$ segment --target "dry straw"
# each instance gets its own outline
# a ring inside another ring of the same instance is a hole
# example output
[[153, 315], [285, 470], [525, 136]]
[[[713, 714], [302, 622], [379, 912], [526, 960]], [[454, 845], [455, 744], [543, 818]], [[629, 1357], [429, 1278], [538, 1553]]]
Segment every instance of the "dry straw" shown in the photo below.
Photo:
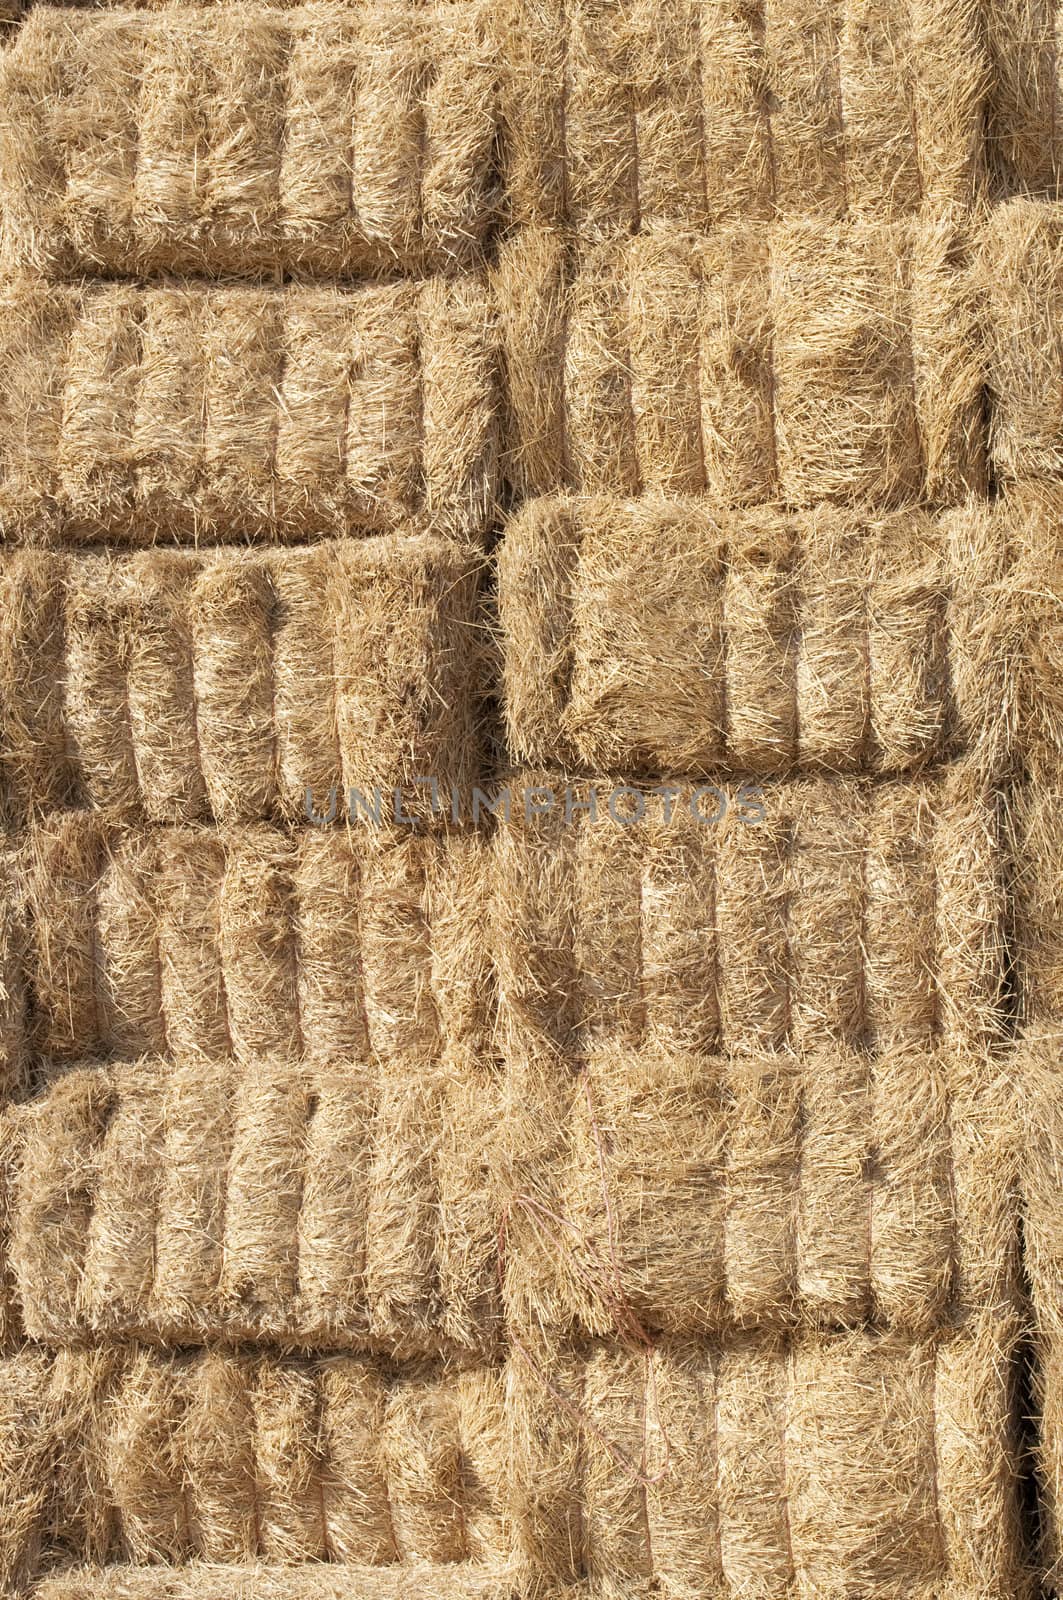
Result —
[[2, 297], [0, 408], [0, 530], [8, 541], [37, 541], [53, 537], [134, 543], [230, 539], [275, 541], [321, 534], [391, 530], [415, 515], [444, 532], [475, 538], [482, 532], [494, 503], [497, 405], [494, 315], [479, 275], [339, 288], [166, 286], [142, 289], [110, 284], [44, 289], [35, 283], [10, 285]]
[[990, 0], [985, 9], [985, 29], [991, 70], [987, 106], [988, 152], [994, 191], [1005, 196], [1025, 191], [1049, 199], [1058, 199], [1063, 154], [1057, 109], [1060, 67], [1056, 0]]
[[507, 386], [509, 472], [523, 491], [539, 494], [568, 486], [586, 493], [707, 493], [727, 504], [778, 499], [798, 508], [826, 499], [894, 505], [921, 498], [948, 503], [983, 485], [982, 359], [976, 278], [959, 218], [947, 214], [925, 222], [794, 222], [737, 226], [704, 239], [669, 230], [585, 244], [566, 255], [553, 232], [532, 225], [504, 242], [494, 272]]
[[985, 320], [990, 398], [990, 454], [995, 473], [1005, 480], [1057, 477], [1063, 467], [1063, 438], [1058, 411], [1060, 360], [1055, 333], [1063, 288], [1063, 206], [1018, 197], [991, 210], [982, 235], [981, 264], [986, 303]]
[[[121, 1562], [186, 1568], [193, 1592], [202, 1561], [252, 1570], [259, 1564], [343, 1563], [366, 1568], [370, 1585], [388, 1574], [399, 1583], [420, 1563], [455, 1564], [456, 1574], [474, 1560], [484, 1575], [499, 1571], [509, 1552], [502, 1376], [496, 1369], [390, 1368], [356, 1357], [286, 1359], [240, 1351], [170, 1352], [121, 1345], [102, 1355], [96, 1350], [67, 1350], [53, 1358], [18, 1356], [6, 1362], [2, 1427], [7, 1448], [0, 1471], [0, 1501], [8, 1512], [4, 1529], [5, 1578], [45, 1547], [45, 1567], [92, 1561], [107, 1573]], [[70, 1488], [76, 1486], [93, 1497], [71, 1514]], [[48, 1470], [54, 1461], [63, 1461], [63, 1480]]]
[[602, 771], [704, 775], [724, 769], [775, 774], [800, 767], [832, 771], [904, 772], [950, 754], [964, 754], [992, 772], [1000, 766], [1015, 715], [1009, 663], [1016, 623], [1004, 521], [972, 502], [942, 518], [910, 511], [876, 518], [827, 507], [789, 517], [775, 509], [728, 512], [698, 502], [643, 498], [540, 499], [523, 507], [508, 524], [499, 557], [499, 605], [508, 743], [516, 759], [535, 764], [575, 764]]
[[259, 1565], [245, 1566], [199, 1565], [185, 1572], [156, 1567], [113, 1566], [103, 1571], [75, 1569], [44, 1581], [36, 1592], [39, 1600], [113, 1600], [120, 1594], [123, 1600], [343, 1600], [355, 1593], [363, 1600], [421, 1600], [428, 1593], [440, 1600], [511, 1600], [512, 1578], [504, 1565], [497, 1569], [420, 1562], [384, 1569], [355, 1565], [297, 1568]]
[[[964, 1332], [918, 1342], [857, 1331], [832, 1339], [738, 1340], [719, 1348], [680, 1339], [662, 1339], [648, 1357], [621, 1344], [544, 1345], [562, 1399], [545, 1392], [529, 1366], [513, 1357], [508, 1402], [520, 1472], [514, 1507], [523, 1578], [531, 1592], [547, 1594], [586, 1577], [593, 1592], [614, 1595], [644, 1592], [654, 1580], [665, 1594], [783, 1594], [790, 1586], [826, 1594], [948, 1594], [1021, 1592], [1023, 1552], [1019, 1522], [1014, 1399], [1008, 1370], [1016, 1339], [1014, 1322], [986, 1317]], [[616, 1457], [621, 1450], [642, 1469], [645, 1482]], [[666, 1436], [669, 1470], [660, 1472]]]
[[1063, 1264], [1059, 1242], [1059, 1221], [1063, 1202], [1061, 1056], [1058, 1026], [1032, 1025], [1019, 1046], [1018, 1071], [1022, 1110], [1023, 1202], [1025, 1257], [1031, 1287], [1034, 1313], [1036, 1402], [1038, 1417], [1038, 1468], [1043, 1518], [1041, 1532], [1046, 1587], [1057, 1587], [1063, 1567], [1063, 1323], [1061, 1319]]
[[230, 830], [180, 828], [131, 833], [113, 828], [89, 812], [74, 812], [46, 819], [31, 831], [19, 861], [29, 930], [25, 977], [33, 1002], [33, 1042], [41, 1055], [67, 1061], [89, 1056], [167, 1051], [179, 1064], [235, 1057], [246, 1064], [302, 1058], [327, 1065], [350, 1059], [422, 1067], [429, 1062], [452, 1064], [459, 1075], [487, 1058], [492, 1015], [486, 897], [486, 844], [481, 835], [381, 834], [372, 826], [284, 832], [260, 825]]
[[837, 1047], [805, 1054], [755, 1054], [727, 1059], [660, 1052], [594, 1052], [583, 1072], [533, 1101], [512, 1086], [517, 1141], [538, 1114], [540, 1159], [524, 1158], [507, 1220], [506, 1290], [515, 1326], [606, 1336], [636, 1324], [651, 1333], [727, 1337], [743, 1329], [879, 1327], [920, 1339], [969, 1322], [987, 1307], [1006, 1308], [1017, 1296], [1016, 1139], [1010, 1080], [998, 1062], [979, 1052], [895, 1048], [876, 1057]]
[[477, 725], [484, 653], [477, 600], [478, 558], [467, 549], [432, 536], [387, 535], [378, 540], [333, 542], [285, 551], [147, 552], [131, 556], [73, 556], [21, 551], [0, 555], [0, 582], [12, 604], [0, 617], [0, 722], [7, 807], [14, 821], [31, 809], [79, 800], [115, 819], [239, 823], [274, 817], [305, 821], [309, 788], [315, 812], [328, 814], [331, 791], [356, 789], [393, 821], [395, 786], [412, 791], [415, 777], [432, 774], [443, 789], [467, 790], [479, 770]]
[[3, 253], [10, 267], [47, 276], [185, 274], [248, 276], [295, 270], [328, 276], [403, 271], [444, 271], [476, 264], [497, 214], [497, 55], [488, 5], [312, 5], [291, 9], [252, 2], [139, 10], [35, 7], [0, 68], [0, 97], [5, 107], [0, 152]]
[[512, 212], [520, 222], [569, 223], [586, 234], [679, 222], [698, 230], [786, 211], [892, 218], [917, 211], [924, 202], [970, 201], [980, 181], [986, 66], [979, 10], [967, 0], [915, 0], [901, 8], [851, 3], [810, 6], [801, 0], [771, 0], [756, 9], [721, 0], [678, 0], [664, 11], [650, 0], [624, 6], [594, 4], [592, 0], [508, 0], [503, 104]]
[[[1003, 867], [995, 807], [961, 763], [945, 776], [875, 784], [823, 779], [773, 785], [758, 803], [745, 806], [732, 785], [727, 815], [714, 825], [722, 797], [675, 783], [669, 796], [648, 791], [643, 822], [633, 822], [640, 801], [634, 791], [611, 802], [614, 783], [571, 784], [566, 825], [566, 779], [556, 774], [520, 774], [520, 784], [556, 794], [553, 810], [526, 823], [519, 810], [493, 840], [494, 928], [507, 1048], [520, 1059], [557, 1051], [568, 1060], [594, 1048], [722, 1052], [847, 1044], [878, 1050], [935, 1043], [978, 1047], [997, 1036], [1003, 1024]], [[591, 786], [597, 793], [597, 821], [588, 812]]]
[[29, 1336], [53, 1344], [135, 1337], [178, 1343], [242, 1339], [301, 1349], [376, 1349], [393, 1358], [490, 1351], [500, 1328], [494, 1230], [499, 1209], [498, 1087], [488, 1069], [464, 1082], [452, 1072], [424, 1067], [413, 1077], [356, 1065], [168, 1066], [150, 1057], [135, 1065], [95, 1066], [69, 1072], [11, 1122], [20, 1153], [6, 1182], [11, 1273]]

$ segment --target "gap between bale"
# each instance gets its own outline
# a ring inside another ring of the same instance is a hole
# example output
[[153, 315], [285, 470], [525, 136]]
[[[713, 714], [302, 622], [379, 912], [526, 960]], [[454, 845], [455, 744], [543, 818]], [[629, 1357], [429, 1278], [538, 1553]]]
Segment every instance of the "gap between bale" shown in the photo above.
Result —
[[243, 1068], [197, 1065], [169, 1069], [149, 1058], [137, 1064], [71, 1070], [11, 1124], [20, 1152], [3, 1190], [13, 1295], [9, 1322], [20, 1307], [30, 1337], [53, 1345], [141, 1338], [162, 1344], [249, 1340], [292, 1349], [376, 1350], [395, 1360], [434, 1355], [483, 1356], [493, 1351], [500, 1332], [495, 1240], [501, 1173], [495, 1133], [502, 1108], [500, 1087], [486, 1070], [463, 1082], [451, 1070], [422, 1070], [416, 1079], [363, 1067], [255, 1065]]
[[52, 804], [86, 803], [115, 820], [242, 823], [271, 818], [306, 821], [308, 790], [314, 810], [327, 815], [330, 793], [383, 795], [390, 816], [394, 791], [429, 773], [443, 789], [467, 789], [479, 770], [478, 732], [486, 648], [478, 587], [480, 557], [468, 548], [435, 537], [387, 536], [378, 540], [329, 542], [303, 549], [76, 556], [16, 551], [0, 557], [0, 585], [11, 605], [0, 617], [0, 724], [4, 801], [13, 821]]
[[498, 306], [507, 409], [506, 471], [523, 495], [569, 488], [585, 493], [705, 493], [727, 505], [774, 501], [799, 509], [826, 500], [891, 507], [922, 500], [945, 505], [984, 488], [983, 352], [978, 275], [964, 214], [948, 212], [918, 221], [824, 223], [807, 220], [736, 226], [704, 238], [670, 230], [582, 243], [567, 251], [551, 233], [533, 225], [504, 240], [491, 275]]
[[240, 4], [127, 8], [35, 6], [0, 65], [0, 96], [10, 111], [0, 135], [0, 194], [4, 199], [0, 252], [11, 270], [50, 277], [184, 275], [261, 277], [291, 271], [326, 277], [461, 270], [481, 260], [497, 219], [497, 49], [488, 5], [284, 5]]
[[776, 510], [736, 511], [650, 496], [634, 501], [606, 498], [537, 500], [521, 508], [506, 527], [498, 559], [499, 623], [508, 746], [520, 762], [581, 766], [596, 771], [709, 775], [724, 769], [775, 774], [796, 768], [897, 773], [960, 754], [991, 776], [1002, 771], [1015, 718], [1012, 658], [1023, 615], [1012, 556], [1011, 519], [971, 502], [938, 518], [917, 510], [876, 517], [825, 507], [791, 516]]
[[11, 284], [1, 296], [3, 377], [0, 381], [0, 519], [7, 542], [112, 541], [138, 546], [163, 542], [275, 541], [398, 529], [411, 517], [438, 532], [477, 542], [490, 522], [495, 503], [498, 407], [494, 312], [482, 274], [337, 288], [168, 285], [143, 289], [103, 283], [44, 289], [35, 283]]

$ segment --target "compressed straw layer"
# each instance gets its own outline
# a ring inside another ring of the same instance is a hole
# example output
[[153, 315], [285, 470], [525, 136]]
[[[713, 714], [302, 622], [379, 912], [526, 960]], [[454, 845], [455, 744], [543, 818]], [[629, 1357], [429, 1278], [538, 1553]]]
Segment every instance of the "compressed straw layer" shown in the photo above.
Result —
[[577, 0], [511, 0], [505, 12], [507, 69], [504, 95], [512, 213], [519, 220], [569, 224], [586, 233], [652, 228], [668, 221], [699, 229], [789, 211], [891, 218], [950, 201], [970, 201], [978, 184], [982, 157], [985, 57], [979, 8], [965, 0], [913, 0], [893, 8], [870, 0], [838, 0], [812, 6], [803, 0], [772, 0], [749, 6], [722, 0], [675, 0], [664, 9], [650, 0], [620, 6]]
[[35, 6], [0, 67], [0, 96], [6, 108], [0, 139], [3, 253], [10, 268], [53, 276], [168, 272], [244, 276], [294, 270], [322, 275], [447, 270], [476, 263], [499, 207], [495, 169], [497, 55], [486, 5], [320, 4], [290, 9], [251, 2], [178, 6], [152, 11]]
[[813, 220], [739, 225], [696, 237], [674, 230], [603, 241], [570, 252], [556, 231], [533, 226], [517, 232], [502, 246], [494, 272], [510, 412], [509, 471], [524, 492], [540, 494], [567, 487], [587, 493], [708, 493], [725, 504], [778, 500], [799, 508], [825, 499], [890, 506], [920, 498], [948, 502], [984, 485], [983, 361], [975, 277], [964, 232], [947, 213], [924, 222], [832, 224]]
[[[481, 1583], [505, 1561], [508, 1532], [503, 1492], [502, 1380], [495, 1369], [390, 1369], [360, 1358], [292, 1359], [229, 1350], [165, 1354], [143, 1348], [118, 1346], [105, 1350], [65, 1350], [49, 1360], [22, 1354], [3, 1363], [5, 1433], [21, 1433], [27, 1448], [5, 1455], [0, 1471], [0, 1504], [21, 1500], [22, 1522], [5, 1524], [0, 1549], [8, 1574], [40, 1544], [65, 1561], [91, 1562], [105, 1569], [97, 1578], [56, 1576], [52, 1594], [95, 1593], [94, 1583], [125, 1581], [122, 1562], [152, 1564], [163, 1594], [214, 1595], [219, 1575], [199, 1572], [198, 1563], [304, 1565], [328, 1562], [365, 1564], [369, 1594], [407, 1596], [404, 1578], [425, 1577], [424, 1563], [451, 1566], [455, 1595], [496, 1594], [497, 1588], [462, 1582], [465, 1561], [484, 1562]], [[322, 1569], [319, 1591], [294, 1572], [277, 1595], [333, 1597], [342, 1568]], [[61, 1478], [46, 1471], [52, 1457], [65, 1461]], [[186, 1576], [167, 1575], [165, 1565], [190, 1568]]]
[[279, 817], [306, 819], [309, 789], [314, 810], [327, 815], [332, 792], [357, 790], [394, 817], [393, 789], [430, 774], [443, 786], [467, 787], [478, 770], [478, 710], [483, 693], [476, 555], [464, 547], [428, 536], [391, 535], [368, 541], [340, 541], [281, 551], [147, 552], [131, 556], [12, 552], [0, 556], [0, 725], [7, 808], [15, 820], [41, 805], [87, 804], [118, 820], [243, 822]]
[[1005, 755], [1014, 711], [1008, 656], [1019, 621], [1005, 519], [974, 503], [937, 519], [919, 511], [876, 517], [825, 507], [797, 516], [770, 508], [736, 513], [694, 501], [644, 497], [635, 501], [602, 498], [533, 500], [508, 522], [499, 558], [499, 605], [508, 743], [515, 757], [533, 764], [578, 764], [599, 771], [709, 775], [724, 769], [773, 774], [800, 766], [830, 771], [901, 772], [961, 753], [992, 771]]
[[99, 540], [145, 545], [161, 540], [278, 539], [389, 529], [418, 514], [442, 531], [469, 537], [481, 532], [495, 500], [496, 408], [493, 313], [479, 277], [332, 288], [135, 287], [112, 284], [46, 287], [29, 280], [7, 286], [0, 298], [0, 531], [6, 541]]
[[169, 829], [124, 833], [83, 812], [44, 820], [30, 835], [23, 860], [29, 939], [26, 977], [33, 999], [34, 1044], [40, 1055], [68, 1061], [103, 1054], [166, 1053], [180, 1065], [234, 1058], [245, 1065], [306, 1060], [339, 1066], [345, 1061], [394, 1063], [396, 1073], [482, 1059], [490, 1023], [490, 948], [485, 926], [484, 841], [475, 835], [396, 837], [372, 827], [307, 829], [295, 835], [262, 826], [233, 830]]
[[425, 1069], [409, 1080], [350, 1063], [311, 1067], [202, 1065], [174, 1068], [150, 1057], [136, 1064], [73, 1070], [29, 1106], [8, 1114], [8, 1135], [17, 1150], [6, 1185], [11, 1285], [28, 1336], [52, 1345], [136, 1337], [178, 1344], [241, 1339], [300, 1349], [375, 1350], [395, 1358], [490, 1350], [499, 1333], [499, 1286], [494, 1254], [498, 1193], [499, 1088], [488, 1068], [459, 1077]]
[[650, 1332], [727, 1335], [744, 1328], [879, 1326], [915, 1338], [954, 1327], [1014, 1300], [1018, 1280], [1017, 1159], [1012, 1083], [1001, 1061], [955, 1050], [895, 1049], [874, 1059], [838, 1047], [798, 1057], [778, 1052], [731, 1058], [610, 1050], [592, 1054], [584, 1071], [556, 1085], [518, 1081], [509, 1136], [522, 1188], [508, 1206], [506, 1299], [516, 1326], [605, 1335], [634, 1321]]
[[554, 805], [527, 820], [518, 807], [493, 841], [494, 923], [507, 1047], [519, 1057], [558, 1052], [568, 1061], [592, 1049], [665, 1049], [709, 1054], [846, 1044], [876, 1053], [900, 1046], [977, 1046], [997, 1036], [1004, 1022], [1004, 872], [995, 807], [961, 766], [944, 776], [869, 785], [838, 780], [783, 781], [755, 791], [675, 784], [645, 793], [608, 783], [569, 783], [553, 773], [521, 775], [534, 806]]

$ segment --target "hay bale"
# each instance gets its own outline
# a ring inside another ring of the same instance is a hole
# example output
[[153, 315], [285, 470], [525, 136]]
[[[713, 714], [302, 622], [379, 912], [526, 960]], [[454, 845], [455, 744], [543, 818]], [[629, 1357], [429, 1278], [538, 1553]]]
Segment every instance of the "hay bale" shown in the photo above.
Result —
[[2, 1138], [0, 1162], [0, 1356], [15, 1352], [24, 1341], [16, 1277], [10, 1254], [11, 1237], [15, 1206], [17, 1176], [21, 1154], [21, 1136], [26, 1123], [18, 1111], [8, 1108], [0, 1111], [0, 1134]]
[[10, 1257], [13, 1292], [0, 1295], [6, 1332], [15, 1330], [21, 1305], [32, 1337], [60, 1344], [102, 1336], [184, 1344], [239, 1339], [281, 1348], [378, 1349], [397, 1359], [449, 1353], [482, 1357], [496, 1345], [500, 1320], [496, 1251], [501, 1176], [496, 1146], [502, 1114], [498, 1090], [487, 1076], [463, 1084], [422, 1069], [420, 1081], [389, 1080], [358, 1066], [295, 1067], [266, 1059], [244, 1069], [196, 1063], [172, 1067], [161, 1086], [162, 1063], [148, 1058], [138, 1063], [73, 1070], [18, 1116], [12, 1136], [33, 1146], [3, 1180], [0, 1258]]
[[[995, 806], [961, 762], [946, 779], [930, 776], [869, 787], [842, 779], [778, 783], [757, 802], [679, 783], [639, 789], [527, 771], [512, 776], [513, 820], [492, 842], [495, 941], [507, 1053], [520, 1062], [551, 1052], [571, 1062], [597, 1046], [638, 1049], [652, 1043], [701, 1052], [869, 1042], [875, 1051], [900, 1043], [978, 1046], [998, 1035], [1003, 1020], [1003, 867]], [[553, 794], [552, 809], [525, 817], [521, 801]]]
[[108, 1345], [61, 1349], [52, 1355], [47, 1394], [53, 1459], [63, 1463], [54, 1483], [50, 1502], [48, 1533], [54, 1559], [90, 1561], [103, 1566], [118, 1547], [116, 1509], [107, 1478], [107, 1438], [114, 1392], [125, 1374], [129, 1350]]
[[508, 142], [507, 175], [513, 213], [520, 222], [567, 223], [587, 234], [680, 224], [701, 231], [735, 220], [770, 217], [774, 211], [890, 217], [916, 213], [923, 202], [971, 201], [981, 174], [986, 65], [979, 14], [973, 6], [922, 2], [894, 12], [864, 0], [818, 8], [799, 3], [772, 3], [755, 12], [724, 0], [705, 7], [686, 0], [663, 17], [654, 5], [542, 4], [513, 0], [506, 10], [506, 65], [502, 111]]
[[1008, 639], [1015, 659], [1014, 702], [1010, 709], [1016, 721], [1015, 745], [1027, 783], [1048, 789], [1056, 785], [1063, 746], [1063, 661], [1060, 654], [1060, 612], [1063, 601], [1063, 570], [1059, 555], [1058, 522], [1063, 505], [1058, 486], [1045, 479], [1007, 486], [997, 513], [1011, 539], [1013, 562], [1006, 591], [1000, 603], [1011, 629]]
[[[134, 544], [231, 540], [275, 542], [334, 533], [387, 531], [416, 516], [439, 530], [477, 541], [494, 507], [497, 397], [494, 313], [483, 278], [475, 277], [325, 289], [169, 286], [137, 290], [101, 283], [40, 290], [17, 282], [2, 297], [7, 358], [0, 400], [0, 514], [7, 539], [23, 542], [53, 537]], [[135, 344], [122, 341], [131, 326], [140, 330]]]
[[1063, 288], [1063, 212], [1058, 204], [1015, 198], [993, 209], [988, 218], [981, 243], [981, 277], [985, 297], [984, 336], [986, 340], [989, 399], [989, 455], [994, 472], [1004, 480], [1058, 477], [1063, 463], [1063, 449], [1058, 412], [1059, 361], [1054, 342], [1056, 311]]
[[221, 961], [220, 938], [220, 898], [226, 858], [222, 841], [213, 833], [202, 830], [177, 828], [159, 833], [156, 893], [159, 911], [158, 934], [161, 997], [168, 1046], [177, 1062], [222, 1061], [232, 1055], [233, 1045]]
[[[281, 552], [220, 551], [193, 557], [179, 550], [124, 557], [11, 556], [6, 566], [13, 608], [1, 645], [4, 691], [0, 717], [9, 742], [5, 801], [14, 821], [36, 808], [80, 799], [115, 818], [145, 818], [151, 822], [306, 820], [308, 805], [327, 816], [333, 790], [339, 815], [341, 780], [367, 798], [387, 796], [381, 819], [395, 820], [393, 790], [429, 773], [442, 786], [468, 786], [474, 773], [477, 713], [483, 670], [476, 559], [448, 540], [405, 536], [383, 537], [376, 552], [348, 540]], [[43, 694], [36, 676], [50, 665], [58, 678], [60, 698]], [[409, 685], [422, 678], [416, 699]]]
[[999, 770], [1013, 741], [1015, 655], [1019, 649], [1015, 565], [1002, 518], [969, 503], [938, 519], [916, 510], [871, 517], [827, 506], [792, 516], [773, 510], [729, 511], [648, 496], [635, 500], [560, 497], [529, 502], [508, 523], [497, 563], [508, 744], [518, 759], [625, 773], [784, 772], [798, 766], [843, 771], [899, 772], [922, 767], [945, 754], [970, 756], [989, 774]]
[[30, 1065], [27, 1004], [25, 928], [18, 909], [17, 880], [17, 863], [12, 852], [0, 850], [0, 1109], [10, 1101], [21, 1099], [30, 1087], [29, 1079]]
[[1018, 964], [1020, 1011], [1025, 1020], [1039, 1024], [1058, 1021], [1063, 1015], [1063, 926], [1060, 915], [1060, 864], [1063, 859], [1063, 789], [1058, 786], [1035, 786], [1027, 783], [1017, 786], [1013, 816], [1009, 822], [1009, 860], [1015, 895], [1015, 945]]
[[90, 812], [59, 813], [42, 819], [31, 831], [20, 853], [25, 908], [29, 926], [29, 975], [33, 999], [34, 1043], [43, 1055], [68, 1060], [97, 1052], [103, 1043], [97, 977], [95, 888], [101, 873], [105, 844], [105, 830]]
[[433, 1383], [397, 1381], [389, 1391], [382, 1425], [381, 1448], [389, 1492], [396, 1549], [400, 1560], [428, 1560], [442, 1563], [460, 1561], [466, 1554], [465, 1531], [461, 1514], [461, 1459], [456, 1386], [444, 1378]]
[[721, 1338], [746, 1330], [873, 1326], [920, 1339], [968, 1322], [984, 1307], [1013, 1303], [1016, 1238], [1013, 1173], [1014, 1110], [1008, 1107], [999, 1065], [977, 1053], [898, 1049], [869, 1061], [865, 1053], [834, 1046], [797, 1054], [767, 1052], [731, 1058], [615, 1050], [591, 1053], [584, 1073], [534, 1104], [540, 1133], [534, 1155], [527, 1148], [503, 1241], [507, 1307], [513, 1329], [604, 1336], [632, 1330]]
[[584, 493], [709, 493], [730, 505], [780, 499], [793, 508], [810, 507], [822, 500], [890, 507], [923, 498], [941, 502], [984, 487], [983, 364], [975, 268], [959, 213], [928, 221], [823, 223], [808, 219], [734, 228], [705, 239], [650, 235], [583, 244], [566, 264], [534, 228], [504, 243], [494, 285], [499, 304], [509, 426], [507, 454], [517, 484], [538, 493], [566, 487]]
[[45, 1537], [52, 1486], [48, 1400], [49, 1359], [36, 1350], [28, 1349], [0, 1360], [0, 1568], [0, 1587], [5, 1594], [16, 1594], [34, 1579]]
[[181, 274], [252, 276], [290, 271], [344, 277], [392, 271], [421, 272], [468, 267], [480, 258], [495, 217], [496, 62], [491, 13], [486, 6], [292, 7], [251, 4], [165, 8], [39, 10], [30, 16], [5, 59], [0, 91], [9, 110], [0, 155], [0, 178], [5, 198], [4, 250], [10, 266], [50, 276]]
[[125, 1600], [343, 1600], [354, 1591], [365, 1600], [418, 1600], [429, 1590], [441, 1600], [507, 1600], [512, 1592], [512, 1575], [505, 1564], [484, 1569], [466, 1564], [448, 1566], [426, 1563], [380, 1568], [365, 1565], [313, 1564], [301, 1569], [261, 1565], [199, 1565], [183, 1571], [115, 1565], [105, 1569], [75, 1568], [45, 1579], [39, 1589], [41, 1600], [106, 1600], [119, 1584]]
[[129, 1561], [181, 1565], [194, 1554], [195, 1544], [182, 1461], [183, 1428], [189, 1411], [194, 1358], [184, 1354], [161, 1355], [153, 1351], [133, 1348], [109, 1401], [103, 1452], [108, 1492], [118, 1514], [122, 1554]]
[[331, 1560], [384, 1566], [397, 1559], [385, 1461], [382, 1456], [387, 1420], [388, 1395], [378, 1367], [362, 1360], [342, 1357], [317, 1363], [316, 1372], [321, 1401], [319, 1446], [322, 1458], [321, 1475], [327, 1551]]
[[[1007, 1377], [1014, 1330], [990, 1318], [976, 1332], [918, 1344], [856, 1331], [838, 1338], [785, 1344], [741, 1341], [718, 1350], [666, 1339], [649, 1356], [612, 1343], [551, 1351], [550, 1373], [564, 1406], [514, 1354], [511, 1403], [520, 1420], [516, 1441], [522, 1480], [536, 1482], [534, 1497], [518, 1501], [523, 1562], [531, 1585], [571, 1580], [583, 1571], [604, 1591], [638, 1592], [656, 1580], [664, 1592], [688, 1593], [687, 1584], [726, 1584], [729, 1592], [775, 1593], [787, 1585], [818, 1585], [831, 1593], [839, 1581], [885, 1595], [901, 1587], [961, 1591], [976, 1578], [973, 1563], [981, 1559], [1005, 1593], [1022, 1578], [1022, 1540], [1017, 1521], [1018, 1465], [1006, 1441], [1016, 1417]], [[663, 1471], [660, 1450], [662, 1437], [670, 1439], [670, 1468]]]
[[112, 837], [95, 888], [97, 984], [102, 1039], [107, 1049], [129, 1058], [149, 1053], [165, 1055], [167, 1044], [158, 933], [159, 917], [156, 899], [157, 854], [155, 837], [151, 834]]

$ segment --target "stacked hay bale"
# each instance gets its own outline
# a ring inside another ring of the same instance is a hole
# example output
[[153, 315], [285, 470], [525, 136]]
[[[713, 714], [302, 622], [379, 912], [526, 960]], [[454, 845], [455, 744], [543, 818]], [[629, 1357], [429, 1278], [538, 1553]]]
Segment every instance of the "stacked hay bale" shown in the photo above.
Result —
[[345, 4], [34, 8], [0, 62], [0, 323], [0, 810], [4, 888], [0, 932], [0, 1592], [331, 1595], [505, 1600], [510, 1549], [502, 1289], [497, 1264], [502, 1084], [493, 1053], [485, 843], [449, 806], [479, 778], [488, 721], [481, 587], [499, 487], [499, 374], [486, 258], [498, 217], [496, 66], [488, 7]]
[[0, 55], [0, 1596], [42, 1599], [547, 1600], [1025, 1598], [1031, 1557], [1022, 1486], [1024, 1267], [1036, 1305], [1046, 1566], [1058, 1581], [1063, 1467], [1059, 1129], [1063, 1003], [1059, 354], [1053, 330], [1062, 273], [1051, 18], [999, 4], [777, 0], [386, 0], [35, 5]]
[[1024, 539], [986, 494], [1000, 451], [986, 418], [985, 276], [977, 248], [989, 167], [981, 133], [988, 89], [982, 19], [968, 6], [797, 6], [524, 4], [516, 0], [508, 117], [513, 222], [493, 270], [506, 372], [505, 466], [524, 499], [507, 519], [497, 563], [505, 726], [515, 818], [494, 839], [494, 895], [514, 1177], [502, 1236], [516, 1437], [533, 1464], [515, 1516], [522, 1573], [543, 1594], [584, 1582], [594, 1594], [1021, 1594], [1027, 1556], [1020, 1506], [1019, 1154], [1012, 1054], [1006, 806], [1024, 676]]

